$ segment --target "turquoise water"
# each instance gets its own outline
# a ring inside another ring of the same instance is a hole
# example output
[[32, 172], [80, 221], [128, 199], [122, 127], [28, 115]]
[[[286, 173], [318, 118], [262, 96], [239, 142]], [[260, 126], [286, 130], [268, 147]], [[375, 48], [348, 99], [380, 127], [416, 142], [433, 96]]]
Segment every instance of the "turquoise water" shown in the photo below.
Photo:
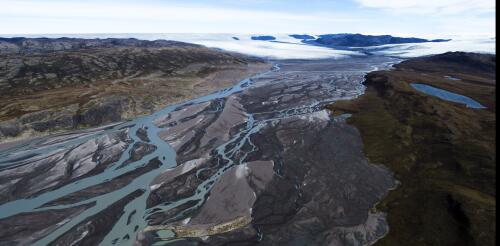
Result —
[[439, 98], [448, 101], [465, 104], [467, 107], [472, 108], [478, 109], [487, 108], [478, 102], [468, 97], [455, 93], [424, 84], [416, 83], [411, 83], [410, 85], [415, 89], [422, 92]]

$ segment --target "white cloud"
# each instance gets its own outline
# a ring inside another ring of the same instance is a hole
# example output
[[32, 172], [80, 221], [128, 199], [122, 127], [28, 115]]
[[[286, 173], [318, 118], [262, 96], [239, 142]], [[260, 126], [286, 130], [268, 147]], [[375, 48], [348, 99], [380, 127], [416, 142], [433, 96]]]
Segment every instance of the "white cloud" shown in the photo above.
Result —
[[[260, 6], [262, 2], [271, 2], [271, 0], [247, 1], [246, 5], [223, 5], [220, 1], [158, 0], [135, 1], [127, 0], [88, 0], [84, 1], [70, 0], [0, 0], [0, 34], [10, 34], [85, 33], [236, 33], [306, 33], [311, 34], [347, 32], [371, 34], [387, 34], [409, 36], [439, 36], [466, 33], [474, 35], [481, 34], [494, 35], [495, 26], [494, 22], [495, 18], [494, 0], [418, 0], [343, 0], [351, 7], [337, 8], [333, 6], [321, 8], [308, 6], [320, 1], [316, 0], [298, 5], [297, 1], [287, 1], [289, 5], [276, 8], [267, 8]], [[304, 9], [299, 9], [302, 4]]]
[[270, 33], [282, 32], [281, 33], [300, 31], [312, 31], [335, 25], [344, 26], [348, 23], [358, 22], [363, 19], [343, 13], [299, 13], [282, 10], [260, 10], [245, 8], [229, 8], [218, 5], [183, 4], [152, 1], [135, 2], [125, 1], [119, 2], [111, 0], [66, 1], [58, 0], [39, 1], [31, 0], [0, 0], [0, 22], [12, 24], [0, 26], [0, 33], [9, 34], [40, 33], [108, 33], [127, 32], [154, 33], [165, 32], [171, 33], [180, 32], [191, 33], [195, 32], [210, 33], [232, 32], [253, 33], [257, 32]]
[[8, 0], [6, 1], [1, 1], [0, 13], [4, 15], [30, 16], [47, 17], [61, 17], [76, 18], [80, 17], [89, 18], [110, 18], [139, 19], [146, 20], [150, 19], [159, 20], [170, 20], [183, 21], [197, 19], [208, 21], [215, 21], [241, 19], [250, 19], [259, 18], [287, 20], [308, 20], [313, 17], [302, 15], [294, 15], [286, 13], [263, 11], [250, 11], [235, 9], [228, 9], [208, 7], [159, 5], [131, 3], [121, 3], [86, 1], [79, 2], [69, 1], [18, 1]]
[[27, 16], [32, 16], [52, 18], [56, 17], [61, 18], [90, 18], [124, 19], [143, 20], [174, 21], [190, 21], [197, 20], [209, 22], [228, 21], [254, 21], [258, 20], [275, 21], [318, 21], [345, 22], [356, 21], [357, 19], [330, 13], [328, 15], [315, 13], [303, 14], [291, 13], [284, 11], [275, 11], [255, 10], [237, 9], [199, 5], [181, 5], [168, 4], [134, 3], [128, 2], [118, 3], [110, 1], [84, 1], [80, 2], [55, 0], [42, 2], [30, 0], [0, 0], [0, 14], [4, 15]]
[[[397, 25], [401, 23], [407, 26], [406, 30], [417, 34], [423, 36], [445, 37], [450, 35], [491, 36], [495, 36], [495, 16], [496, 12], [495, 5], [495, 0], [394, 0], [353, 0], [363, 8], [378, 12], [378, 15], [391, 18], [396, 21], [386, 26]], [[399, 30], [404, 30], [405, 28], [399, 26]]]
[[416, 0], [354, 0], [364, 7], [384, 9], [384, 10], [395, 11], [403, 13], [435, 14], [444, 14], [444, 15], [470, 13], [476, 14], [493, 13], [495, 12], [495, 0]]

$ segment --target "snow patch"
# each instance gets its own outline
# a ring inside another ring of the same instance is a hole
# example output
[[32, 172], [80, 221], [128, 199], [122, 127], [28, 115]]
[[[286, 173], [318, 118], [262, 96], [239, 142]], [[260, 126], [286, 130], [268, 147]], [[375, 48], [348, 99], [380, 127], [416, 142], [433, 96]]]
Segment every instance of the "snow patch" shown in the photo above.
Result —
[[238, 165], [236, 168], [235, 175], [237, 179], [243, 178], [247, 176], [248, 174], [248, 170], [249, 170], [247, 166], [248, 165]]
[[377, 46], [366, 48], [371, 52], [375, 54], [396, 56], [404, 58], [409, 58], [427, 55], [432, 55], [455, 51], [486, 53], [495, 53], [496, 45], [495, 39], [487, 38], [457, 38], [447, 42], [433, 42], [413, 44], [396, 44]]
[[330, 116], [327, 110], [326, 109], [324, 110], [318, 111], [305, 115], [303, 115], [299, 116], [300, 119], [310, 121], [308, 122], [321, 121], [328, 121], [330, 120]]
[[185, 225], [187, 225], [189, 222], [191, 218], [189, 217], [187, 218], [183, 220], [182, 219], [182, 224]]
[[164, 183], [159, 183], [161, 184], [157, 184], [150, 186], [151, 191], [158, 189], [160, 187], [162, 187], [160, 186]]

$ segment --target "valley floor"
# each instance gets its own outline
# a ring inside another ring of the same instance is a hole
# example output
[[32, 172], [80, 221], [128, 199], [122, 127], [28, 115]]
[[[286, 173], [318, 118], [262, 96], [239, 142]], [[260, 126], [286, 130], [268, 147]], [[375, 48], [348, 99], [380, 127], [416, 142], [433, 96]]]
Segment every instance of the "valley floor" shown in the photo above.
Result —
[[386, 68], [398, 60], [384, 57], [370, 57], [343, 60], [281, 61], [270, 71], [250, 78], [228, 89], [163, 109], [153, 114], [126, 123], [44, 137], [4, 148], [0, 155], [0, 176], [2, 193], [0, 199], [0, 240], [6, 243], [44, 245], [49, 244], [66, 245], [73, 242], [85, 244], [135, 244], [149, 245], [159, 241], [168, 241], [173, 243], [221, 245], [229, 243], [253, 244], [259, 242], [264, 245], [293, 244], [323, 245], [328, 243], [349, 245], [372, 244], [389, 232], [385, 213], [371, 210], [396, 185], [392, 173], [382, 166], [372, 164], [364, 156], [359, 131], [344, 122], [348, 115], [331, 117], [324, 107], [335, 101], [355, 98], [363, 92], [362, 80], [366, 73], [377, 68]]
[[[436, 58], [419, 58], [402, 62], [390, 69], [399, 59], [380, 56], [358, 57], [340, 60], [280, 60], [268, 71], [248, 78], [231, 87], [161, 109], [151, 114], [122, 123], [68, 132], [7, 144], [0, 146], [0, 242], [8, 244], [63, 245], [78, 243], [85, 245], [147, 245], [168, 243], [176, 245], [365, 245], [494, 245], [496, 176], [495, 167], [495, 59], [458, 54]], [[424, 94], [411, 87], [410, 83], [424, 83], [467, 96], [485, 105], [487, 109], [473, 109]]]

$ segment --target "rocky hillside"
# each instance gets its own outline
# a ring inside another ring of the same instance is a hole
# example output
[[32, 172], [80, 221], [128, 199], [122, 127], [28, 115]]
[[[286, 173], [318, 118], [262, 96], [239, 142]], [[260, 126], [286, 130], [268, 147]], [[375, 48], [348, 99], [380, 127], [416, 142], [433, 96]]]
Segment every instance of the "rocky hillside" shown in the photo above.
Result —
[[[496, 111], [495, 107], [496, 95], [496, 57], [491, 55], [454, 52], [435, 56], [411, 59], [396, 65], [394, 70], [373, 72], [366, 77], [367, 92], [356, 100], [339, 102], [328, 106], [335, 114], [349, 112], [353, 114], [348, 121], [360, 130], [365, 146], [364, 150], [370, 161], [388, 166], [402, 184], [388, 196], [377, 208], [387, 212], [390, 230], [388, 236], [379, 241], [377, 245], [495, 245], [496, 215]], [[413, 89], [410, 83], [421, 83], [470, 97], [487, 107], [484, 109], [469, 108], [462, 104], [446, 101]]]
[[75, 39], [69, 38], [51, 39], [5, 38], [0, 40], [0, 128], [0, 138], [16, 137], [24, 133], [28, 134], [100, 125], [132, 118], [139, 115], [150, 113], [172, 103], [203, 94], [232, 85], [248, 75], [267, 69], [269, 65], [258, 59], [179, 42], [161, 40], [157, 41], [146, 41], [134, 39]]

